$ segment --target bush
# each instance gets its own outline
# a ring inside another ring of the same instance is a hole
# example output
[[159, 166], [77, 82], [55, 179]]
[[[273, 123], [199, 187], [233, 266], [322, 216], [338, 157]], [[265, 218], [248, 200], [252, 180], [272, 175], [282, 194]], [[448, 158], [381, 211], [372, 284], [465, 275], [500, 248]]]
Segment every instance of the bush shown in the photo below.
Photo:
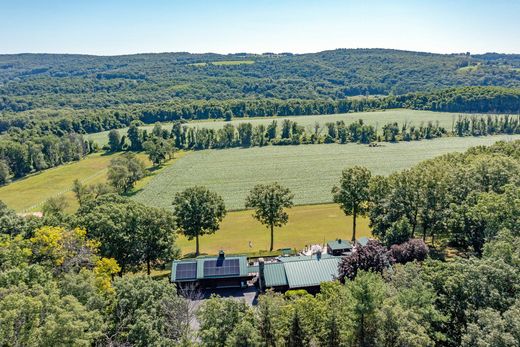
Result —
[[392, 262], [403, 264], [412, 261], [421, 261], [425, 260], [429, 253], [429, 249], [422, 239], [412, 239], [408, 241], [401, 244], [392, 245], [389, 252], [389, 257]]
[[352, 253], [342, 258], [339, 265], [339, 278], [343, 283], [346, 278], [352, 280], [356, 277], [357, 273], [361, 270], [381, 273], [389, 266], [391, 262], [387, 254], [387, 249], [379, 241], [371, 240], [364, 246], [357, 245]]

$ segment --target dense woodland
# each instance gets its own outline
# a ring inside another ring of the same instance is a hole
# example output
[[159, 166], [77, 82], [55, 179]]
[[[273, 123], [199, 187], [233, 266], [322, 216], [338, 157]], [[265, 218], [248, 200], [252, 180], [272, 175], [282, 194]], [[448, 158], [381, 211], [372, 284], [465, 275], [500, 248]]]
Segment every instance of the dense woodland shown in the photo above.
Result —
[[422, 92], [457, 86], [499, 86], [516, 88], [520, 86], [520, 55], [490, 54], [479, 55], [459, 54], [446, 55], [381, 49], [340, 49], [309, 54], [265, 54], [261, 55], [241, 54], [228, 55], [176, 53], [144, 54], [110, 57], [78, 55], [27, 54], [0, 56], [0, 110], [20, 111], [38, 108], [57, 108], [68, 106], [75, 109], [86, 108], [105, 108], [123, 105], [160, 103], [174, 99], [183, 100], [218, 100], [251, 98], [306, 99], [342, 99], [348, 96], [369, 95], [399, 95], [411, 92]]
[[[43, 218], [20, 217], [4, 205], [0, 207], [0, 345], [52, 345], [165, 346], [174, 345], [235, 346], [518, 346], [520, 339], [520, 141], [470, 149], [466, 153], [444, 155], [387, 177], [374, 176], [364, 167], [345, 168], [338, 187], [331, 190], [345, 214], [368, 215], [376, 239], [340, 260], [338, 282], [323, 284], [319, 295], [312, 296], [302, 291], [289, 291], [285, 295], [268, 293], [259, 297], [258, 305], [252, 308], [239, 301], [214, 297], [196, 308], [190, 299], [201, 298], [197, 292], [181, 291], [168, 282], [141, 275], [126, 275], [163, 265], [177, 254], [175, 243], [177, 231], [194, 237], [193, 231], [217, 232], [224, 213], [223, 200], [203, 187], [193, 187], [177, 195], [173, 205], [199, 204], [197, 208], [175, 208], [173, 212], [144, 206], [99, 185], [85, 186], [76, 181], [73, 190], [81, 206], [75, 214], [67, 214], [54, 199], [45, 204]], [[128, 153], [124, 161], [113, 161], [110, 171], [122, 166], [139, 170], [132, 155]], [[253, 203], [268, 186], [257, 186], [247, 200], [261, 210], [261, 204]], [[273, 184], [272, 188], [287, 197], [283, 207], [290, 207], [290, 191]], [[193, 223], [201, 213], [209, 216], [200, 227]], [[200, 330], [193, 330], [192, 320], [199, 320]], [[118, 182], [117, 174], [109, 182]]]

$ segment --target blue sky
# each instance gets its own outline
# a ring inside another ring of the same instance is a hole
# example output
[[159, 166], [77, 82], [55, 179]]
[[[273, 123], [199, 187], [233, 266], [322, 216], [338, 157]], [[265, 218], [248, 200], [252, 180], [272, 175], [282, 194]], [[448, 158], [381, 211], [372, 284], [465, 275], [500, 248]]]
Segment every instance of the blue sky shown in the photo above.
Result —
[[340, 48], [389, 48], [446, 53], [469, 51], [473, 53], [493, 52], [520, 53], [520, 0], [368, 0], [321, 0], [317, 1], [299, 0], [184, 0], [0, 0], [0, 53], [41, 52], [110, 55], [147, 52], [172, 52], [177, 51], [226, 53], [241, 52], [291, 52], [298, 53]]

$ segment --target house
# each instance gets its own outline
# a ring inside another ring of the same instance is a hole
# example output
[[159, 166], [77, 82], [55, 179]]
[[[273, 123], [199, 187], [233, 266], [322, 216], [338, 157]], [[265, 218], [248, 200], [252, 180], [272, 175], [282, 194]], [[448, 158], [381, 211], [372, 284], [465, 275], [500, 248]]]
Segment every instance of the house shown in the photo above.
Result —
[[340, 239], [338, 239], [331, 241], [327, 242], [327, 253], [328, 253], [335, 256], [340, 256], [351, 251], [352, 251], [352, 244], [348, 241]]
[[259, 261], [259, 270], [258, 281], [261, 292], [267, 289], [273, 289], [279, 291], [285, 291], [295, 289], [304, 289], [310, 292], [315, 292], [319, 291], [320, 284], [324, 282], [333, 281], [338, 275], [338, 265], [341, 258], [326, 254], [318, 254], [309, 256], [282, 257], [276, 262], [267, 263], [262, 260]]
[[228, 288], [243, 288], [247, 286], [247, 281], [253, 278], [254, 274], [250, 273], [246, 256], [226, 256], [222, 250], [217, 257], [202, 257], [184, 260], [174, 260], [172, 263], [171, 282], [183, 287], [194, 286], [201, 289]]

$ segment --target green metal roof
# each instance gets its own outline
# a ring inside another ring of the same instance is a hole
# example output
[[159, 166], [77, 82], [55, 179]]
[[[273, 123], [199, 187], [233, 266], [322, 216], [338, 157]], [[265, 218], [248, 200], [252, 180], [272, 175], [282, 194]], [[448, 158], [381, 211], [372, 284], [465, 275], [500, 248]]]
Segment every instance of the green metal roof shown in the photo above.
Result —
[[[284, 257], [279, 257], [278, 259], [282, 262], [284, 263], [289, 262], [302, 261], [313, 260], [317, 260], [317, 256], [318, 255], [314, 254], [310, 256], [303, 255]], [[322, 259], [327, 259], [333, 257], [332, 255], [326, 253], [322, 253], [321, 258]]]
[[288, 284], [284, 267], [284, 263], [268, 263], [264, 265], [264, 273], [265, 283], [266, 287], [270, 287], [287, 286]]
[[288, 262], [283, 263], [289, 288], [297, 288], [318, 286], [323, 282], [333, 281], [338, 275], [338, 265], [340, 261], [340, 257], [331, 257], [329, 258], [323, 258], [320, 260], [312, 260]]
[[352, 244], [349, 241], [345, 240], [338, 239], [338, 240], [329, 241], [327, 244], [328, 247], [332, 250], [339, 250], [348, 249], [352, 248]]
[[206, 257], [208, 256], [191, 259], [183, 260], [175, 260], [172, 262], [171, 281], [173, 282], [177, 281], [176, 278], [176, 272], [177, 264], [182, 263], [196, 263], [196, 278], [191, 279], [179, 280], [180, 281], [189, 281], [198, 280], [206, 278], [219, 278], [240, 277], [244, 277], [248, 276], [248, 264], [246, 256], [227, 256], [224, 258], [228, 260], [235, 259], [239, 260], [239, 276], [233, 275], [204, 276], [204, 262], [209, 261], [213, 261], [218, 259], [218, 257]]
[[362, 237], [357, 240], [357, 241], [361, 246], [365, 246], [368, 243], [369, 239], [368, 237]]

